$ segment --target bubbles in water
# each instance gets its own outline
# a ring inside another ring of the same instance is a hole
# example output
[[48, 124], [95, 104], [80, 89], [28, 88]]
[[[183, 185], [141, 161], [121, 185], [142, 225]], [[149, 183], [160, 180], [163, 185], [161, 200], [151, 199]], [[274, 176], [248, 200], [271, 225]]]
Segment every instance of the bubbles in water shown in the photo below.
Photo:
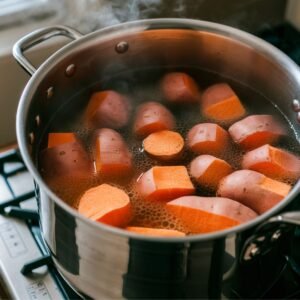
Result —
[[[165, 71], [160, 69], [146, 70], [148, 71], [125, 72], [100, 82], [75, 97], [66, 105], [60, 111], [49, 126], [51, 128], [74, 131], [84, 144], [89, 154], [93, 158], [92, 138], [94, 130], [82, 123], [82, 116], [76, 108], [80, 107], [84, 109], [91, 91], [95, 91], [104, 87], [108, 89], [115, 89], [125, 93], [131, 100], [133, 108], [146, 101], [157, 101], [167, 106], [176, 117], [177, 125], [175, 130], [179, 132], [185, 140], [188, 132], [193, 126], [199, 123], [211, 121], [204, 118], [201, 114], [199, 105], [185, 107], [172, 105], [165, 102], [159, 90], [159, 80]], [[150, 158], [144, 150], [141, 140], [135, 138], [132, 134], [134, 112], [127, 127], [117, 130], [123, 137], [131, 150], [135, 167], [135, 172], [131, 183], [120, 184], [113, 181], [108, 183], [123, 189], [130, 197], [134, 212], [134, 218], [131, 225], [139, 226], [174, 229], [188, 233], [187, 228], [175, 217], [168, 212], [163, 203], [153, 202], [141, 200], [135, 189], [136, 179], [155, 165], [171, 164], [188, 166], [193, 158], [197, 157], [186, 148], [180, 160], [169, 163], [160, 162]], [[238, 95], [245, 106], [248, 114], [268, 114], [277, 115], [282, 123], [287, 123], [281, 114], [270, 102], [257, 92], [245, 86], [222, 77], [218, 74], [209, 73], [198, 69], [189, 69], [188, 71], [198, 82], [200, 87], [204, 89], [211, 84], [223, 81], [229, 82]], [[104, 182], [91, 173], [90, 178], [78, 183], [70, 178], [55, 186], [51, 186], [54, 192], [72, 206], [77, 208], [79, 199], [84, 191]], [[232, 165], [234, 169], [240, 169], [242, 157], [246, 152], [232, 143], [224, 151], [220, 157]], [[290, 127], [288, 137], [283, 139], [277, 146], [299, 154], [299, 145], [295, 138], [295, 132]], [[196, 195], [207, 196], [215, 196], [215, 192], [205, 188], [201, 188], [195, 183]], [[75, 117], [64, 124], [66, 117], [70, 115], [70, 109], [72, 105]], [[293, 185], [293, 181], [285, 180], [286, 183]], [[222, 127], [227, 129], [228, 125]]]

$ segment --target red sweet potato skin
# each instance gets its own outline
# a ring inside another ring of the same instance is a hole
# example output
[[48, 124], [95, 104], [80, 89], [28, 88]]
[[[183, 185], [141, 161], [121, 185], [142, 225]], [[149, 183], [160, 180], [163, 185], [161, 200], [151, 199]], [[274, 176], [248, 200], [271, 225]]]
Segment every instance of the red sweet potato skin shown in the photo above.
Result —
[[165, 107], [161, 104], [157, 102], [146, 102], [138, 107], [136, 112], [134, 124], [133, 129], [135, 135], [140, 138], [143, 138], [154, 132], [165, 130], [171, 130], [175, 128], [176, 122], [174, 117], [170, 111]]
[[184, 196], [186, 197], [181, 197], [167, 203], [166, 206], [167, 210], [173, 214], [188, 228], [191, 233], [206, 233], [229, 228], [251, 220], [257, 216], [255, 212], [249, 208], [237, 202], [227, 198], [217, 197]]
[[[279, 182], [275, 182], [264, 175], [260, 173], [250, 170], [239, 170], [223, 178], [220, 183], [217, 193], [218, 196], [222, 197], [226, 197], [234, 200], [239, 202], [252, 209], [260, 215], [273, 207], [283, 200], [288, 193], [291, 187], [289, 185]], [[278, 190], [273, 190], [275, 184], [275, 189], [278, 184]]]

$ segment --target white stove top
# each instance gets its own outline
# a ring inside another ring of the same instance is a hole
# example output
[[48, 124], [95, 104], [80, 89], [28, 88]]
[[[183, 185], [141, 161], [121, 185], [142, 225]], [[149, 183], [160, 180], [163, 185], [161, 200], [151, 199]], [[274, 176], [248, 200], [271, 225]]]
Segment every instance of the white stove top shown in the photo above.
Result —
[[[42, 254], [26, 222], [12, 217], [0, 215], [0, 256], [1, 278], [11, 298], [23, 300], [28, 299], [64, 299], [54, 279], [46, 266], [41, 267], [35, 270], [28, 276], [24, 276], [21, 272], [23, 265], [42, 256]], [[11, 176], [7, 179], [0, 174], [0, 203], [4, 202], [34, 190], [33, 180], [28, 171], [23, 170]], [[21, 203], [19, 207], [37, 210], [36, 200], [32, 198]], [[12, 162], [14, 163], [5, 163], [4, 168], [5, 173], [10, 172], [20, 168], [23, 164]]]

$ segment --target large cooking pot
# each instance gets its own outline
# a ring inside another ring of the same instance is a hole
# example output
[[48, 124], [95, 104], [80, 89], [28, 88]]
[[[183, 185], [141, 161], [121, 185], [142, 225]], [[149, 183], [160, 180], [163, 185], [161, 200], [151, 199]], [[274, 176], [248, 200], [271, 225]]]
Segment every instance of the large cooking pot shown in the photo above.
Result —
[[[280, 204], [248, 223], [219, 232], [169, 239], [142, 236], [92, 221], [82, 216], [51, 191], [39, 173], [36, 163], [39, 142], [47, 124], [60, 107], [81, 90], [100, 80], [104, 76], [111, 75], [130, 69], [173, 66], [197, 67], [218, 73], [252, 87], [274, 102], [287, 118], [299, 138], [300, 106], [300, 74], [298, 66], [277, 49], [256, 37], [242, 31], [219, 24], [185, 19], [157, 19], [139, 21], [116, 25], [84, 36], [72, 29], [61, 26], [55, 26], [35, 31], [17, 42], [13, 52], [16, 59], [27, 72], [32, 76], [22, 94], [17, 114], [17, 137], [22, 156], [36, 183], [42, 233], [53, 257], [53, 261], [61, 274], [78, 291], [93, 298], [103, 299], [114, 298], [192, 297], [217, 298], [226, 293], [227, 283], [247, 286], [251, 297], [256, 297], [260, 286], [271, 284], [266, 274], [277, 274], [281, 265], [281, 242], [291, 234], [291, 227], [286, 224], [300, 224], [300, 213], [282, 211], [299, 194], [300, 182], [296, 184], [290, 193]], [[24, 51], [45, 40], [58, 35], [65, 36], [73, 40], [50, 57], [36, 70], [23, 55]], [[262, 268], [262, 259], [269, 264]], [[259, 268], [260, 277], [254, 272]]]

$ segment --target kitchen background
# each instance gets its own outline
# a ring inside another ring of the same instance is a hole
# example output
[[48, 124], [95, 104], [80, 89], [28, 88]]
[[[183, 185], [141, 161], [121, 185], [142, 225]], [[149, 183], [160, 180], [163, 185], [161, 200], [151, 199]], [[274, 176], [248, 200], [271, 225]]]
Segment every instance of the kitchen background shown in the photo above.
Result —
[[[109, 1], [101, 0], [0, 0], [0, 129], [0, 147], [15, 143], [15, 115], [19, 97], [29, 77], [16, 63], [11, 54], [13, 44], [21, 37], [37, 28], [53, 24], [62, 24], [72, 26], [83, 33], [87, 33], [103, 27], [130, 20], [149, 18], [168, 17], [192, 18], [218, 22], [239, 28], [254, 33], [258, 33], [283, 23], [287, 20], [297, 27], [299, 22], [300, 9], [299, 0], [229, 0], [127, 0], [123, 1], [117, 0]], [[67, 41], [59, 39], [45, 43], [28, 53], [29, 59], [38, 65], [54, 51]]]
[[[88, 33], [97, 29], [125, 21], [148, 18], [169, 17], [191, 18], [218, 22], [239, 28], [255, 34], [273, 32], [277, 28], [282, 28], [282, 24], [290, 23], [296, 28], [300, 28], [300, 0], [129, 0], [0, 0], [0, 142], [0, 149], [16, 143], [15, 130], [15, 120], [16, 110], [20, 95], [30, 77], [17, 64], [11, 55], [13, 44], [21, 37], [34, 30], [48, 25], [57, 24], [69, 25], [84, 33]], [[22, 266], [30, 261], [39, 257], [41, 252], [33, 241], [32, 236], [25, 223], [17, 220], [14, 224], [18, 229], [29, 250], [25, 259], [21, 261], [7, 258], [12, 251], [17, 258], [17, 251], [22, 252], [22, 242], [15, 247], [11, 246], [8, 251], [0, 248], [0, 256], [5, 262], [8, 270], [14, 269], [15, 273], [6, 280], [13, 279], [9, 287], [14, 286], [15, 290], [24, 282], [28, 284], [27, 291], [31, 299], [38, 299], [37, 295], [44, 295], [46, 285], [51, 295], [57, 295], [56, 286], [45, 268], [40, 271], [44, 276], [42, 283], [37, 283], [33, 278], [25, 277], [19, 272]], [[32, 208], [36, 210], [31, 176], [25, 170], [24, 166], [17, 163], [17, 168], [7, 171], [12, 176], [6, 177], [0, 174], [1, 184], [0, 203], [12, 197], [23, 197], [24, 193], [31, 199], [21, 204], [21, 208]], [[28, 58], [37, 66], [68, 40], [58, 38], [45, 43], [28, 53]], [[0, 169], [4, 170], [4, 164], [8, 161], [18, 161], [19, 157], [17, 152], [11, 151], [5, 157], [0, 155]], [[300, 39], [296, 31], [292, 31], [297, 35], [299, 39], [293, 39], [293, 43], [298, 51], [293, 55], [300, 57]], [[2, 288], [3, 280], [0, 276], [0, 299], [8, 298]], [[5, 185], [5, 180], [13, 189], [13, 194]], [[7, 233], [2, 226], [1, 238]], [[287, 32], [279, 30], [279, 36]], [[281, 36], [280, 43], [285, 40], [285, 36]], [[288, 277], [289, 287], [292, 281]], [[5, 222], [5, 217], [0, 216]], [[8, 242], [12, 243], [9, 238]], [[285, 47], [289, 47], [288, 43]]]

